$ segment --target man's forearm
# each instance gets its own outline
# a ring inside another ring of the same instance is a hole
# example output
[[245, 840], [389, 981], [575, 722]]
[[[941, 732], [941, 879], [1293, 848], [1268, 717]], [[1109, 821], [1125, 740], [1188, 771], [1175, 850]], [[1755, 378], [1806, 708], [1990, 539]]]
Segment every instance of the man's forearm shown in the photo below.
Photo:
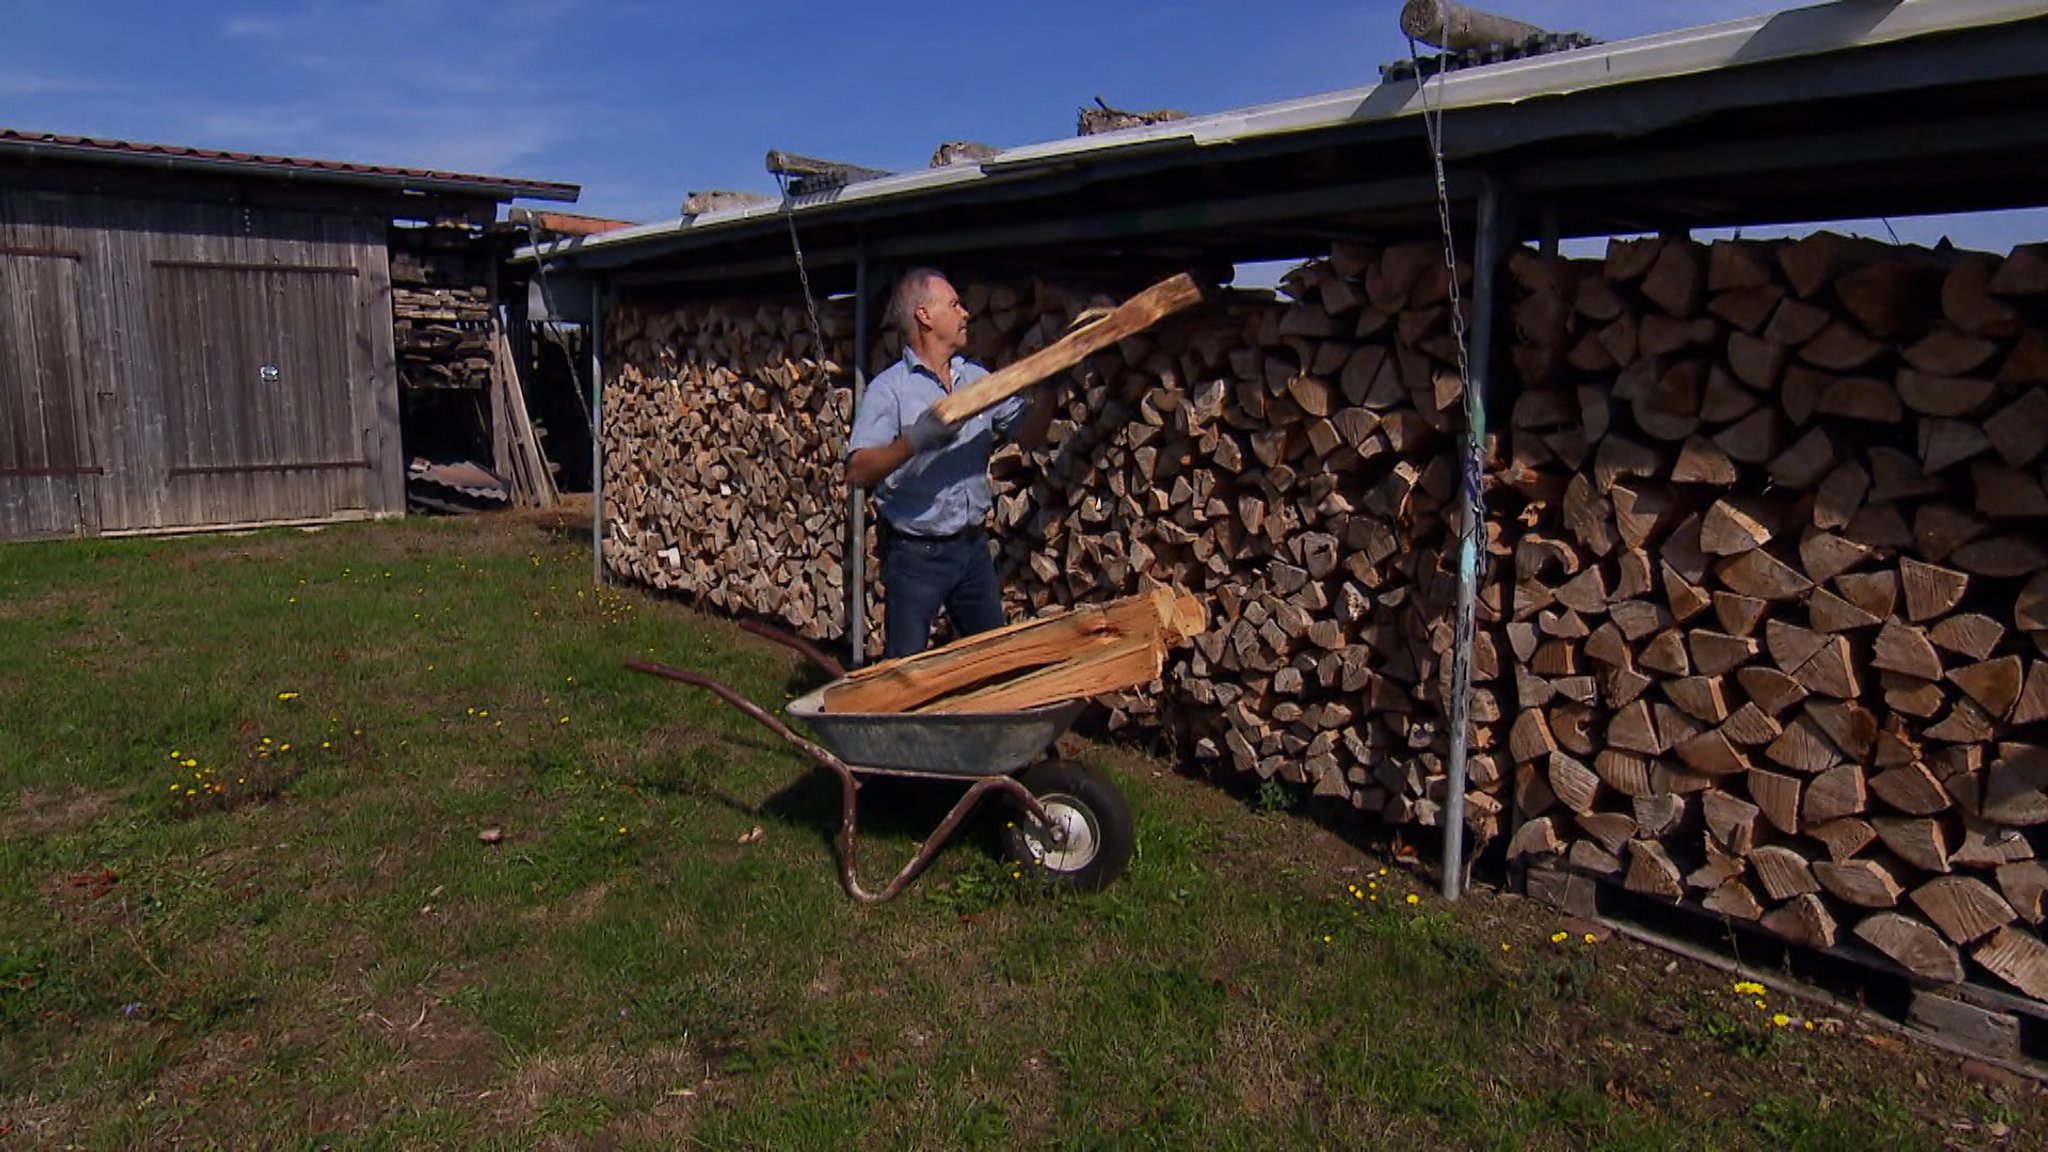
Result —
[[914, 453], [907, 441], [900, 436], [895, 440], [878, 447], [856, 450], [848, 456], [847, 481], [856, 488], [868, 488], [878, 484], [910, 460]]

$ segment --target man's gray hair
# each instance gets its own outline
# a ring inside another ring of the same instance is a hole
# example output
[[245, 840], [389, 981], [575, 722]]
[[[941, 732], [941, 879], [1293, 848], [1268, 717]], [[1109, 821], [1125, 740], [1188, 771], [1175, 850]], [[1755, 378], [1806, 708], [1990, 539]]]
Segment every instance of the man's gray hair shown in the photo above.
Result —
[[885, 319], [886, 323], [893, 325], [906, 340], [915, 333], [914, 315], [916, 308], [925, 303], [933, 281], [944, 279], [944, 274], [935, 268], [920, 266], [908, 270], [898, 280], [890, 301]]

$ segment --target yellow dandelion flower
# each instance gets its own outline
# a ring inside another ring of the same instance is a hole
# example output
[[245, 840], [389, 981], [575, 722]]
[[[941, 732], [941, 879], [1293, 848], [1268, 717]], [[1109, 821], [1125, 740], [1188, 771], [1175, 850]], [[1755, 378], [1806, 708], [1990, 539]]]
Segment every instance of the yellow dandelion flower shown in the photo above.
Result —
[[1773, 1025], [1779, 1028], [1784, 1028], [1789, 1026], [1791, 1022], [1791, 1018], [1787, 1015], [1782, 1013], [1773, 1014], [1772, 1021]]
[[1377, 902], [1378, 898], [1377, 893], [1372, 895], [1367, 898], [1373, 902]]
[[172, 750], [169, 757], [174, 760], [180, 759], [184, 756], [182, 752], [178, 750]]
[[626, 826], [620, 825], [617, 830], [618, 834], [622, 835], [626, 834], [628, 830]]
[[1760, 1010], [1765, 1010], [1768, 1006], [1765, 1000], [1759, 999], [1754, 1001], [1755, 1007]]
[[1766, 990], [1762, 984], [1752, 981], [1736, 982], [1732, 987], [1735, 993], [1745, 995], [1763, 995]]
[[487, 718], [491, 715], [488, 710], [482, 710], [477, 713], [480, 718]]
[[323, 741], [321, 745], [322, 750], [327, 750], [331, 749], [331, 742]]
[[565, 725], [570, 722], [570, 717], [566, 715], [559, 717], [558, 724]]
[[1376, 891], [1378, 886], [1376, 882], [1368, 882], [1368, 888]]
[[266, 736], [266, 737], [261, 738], [261, 745], [268, 746], [273, 743], [272, 738]]
[[179, 785], [174, 783], [169, 786], [169, 791], [174, 793], [179, 789]]
[[190, 796], [196, 795], [196, 789], [195, 789], [189, 787], [185, 789], [185, 795]]
[[1591, 933], [1586, 933], [1583, 938], [1584, 942], [1589, 945], [1594, 944], [1597, 942], [1595, 935]]
[[1321, 938], [1325, 944], [1331, 943], [1333, 939], [1331, 935], [1325, 935]]
[[1410, 893], [1406, 898], [1406, 904], [1415, 905], [1420, 903], [1420, 899], [1419, 895]]
[[288, 604], [297, 604], [297, 596], [293, 596], [288, 598]]
[[1561, 943], [1569, 938], [1569, 933], [1560, 931], [1553, 934], [1550, 939], [1553, 944]]
[[188, 768], [192, 768], [197, 766], [198, 762], [195, 758], [187, 758], [182, 761], [182, 766]]
[[1388, 875], [1388, 868], [1382, 867], [1378, 869], [1377, 874], [1382, 877]]
[[277, 699], [281, 701], [291, 701], [299, 698], [300, 693], [296, 691], [282, 691], [277, 694]]
[[1805, 1030], [1811, 1031], [1815, 1031], [1815, 1023], [1811, 1020], [1807, 1020], [1802, 1023]]
[[1512, 951], [1512, 943], [1504, 942], [1500, 945], [1502, 953], [1507, 953]]

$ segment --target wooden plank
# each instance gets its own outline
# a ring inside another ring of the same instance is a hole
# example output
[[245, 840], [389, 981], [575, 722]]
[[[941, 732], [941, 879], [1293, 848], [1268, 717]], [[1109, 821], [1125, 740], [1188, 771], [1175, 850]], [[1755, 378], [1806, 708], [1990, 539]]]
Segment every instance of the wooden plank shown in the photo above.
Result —
[[931, 407], [938, 419], [954, 426], [1058, 373], [1067, 370], [1091, 354], [1151, 327], [1162, 319], [1203, 300], [1204, 288], [1185, 272], [1159, 282], [1130, 298], [1102, 319], [1066, 334], [1054, 343], [948, 395]]

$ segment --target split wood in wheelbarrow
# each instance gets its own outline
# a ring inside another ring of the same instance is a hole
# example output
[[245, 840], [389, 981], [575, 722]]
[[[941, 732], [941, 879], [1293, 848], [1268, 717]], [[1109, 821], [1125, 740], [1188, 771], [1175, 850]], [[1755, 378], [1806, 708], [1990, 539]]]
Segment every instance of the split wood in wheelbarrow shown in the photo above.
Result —
[[856, 670], [822, 691], [823, 710], [829, 713], [891, 713], [956, 714], [1014, 712], [1144, 685], [1161, 677], [1167, 652], [1206, 629], [1210, 609], [1203, 598], [1163, 587], [1106, 604], [1082, 606], [958, 640], [938, 649]]

